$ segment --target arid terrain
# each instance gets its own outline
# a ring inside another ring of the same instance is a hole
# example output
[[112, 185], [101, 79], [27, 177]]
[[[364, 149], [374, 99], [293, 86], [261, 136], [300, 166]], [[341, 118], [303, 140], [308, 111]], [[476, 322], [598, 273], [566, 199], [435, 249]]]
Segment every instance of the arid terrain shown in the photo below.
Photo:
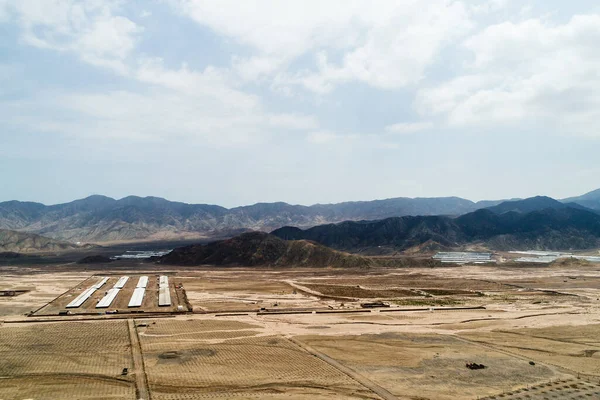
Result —
[[[0, 290], [15, 290], [15, 296], [0, 296], [0, 378], [0, 399], [199, 399], [203, 398], [344, 399], [600, 399], [600, 265], [573, 261], [530, 267], [469, 265], [428, 268], [382, 268], [354, 269], [179, 267], [125, 260], [103, 265], [85, 266], [69, 263], [0, 266], [2, 277]], [[109, 277], [108, 288], [123, 275], [131, 276], [109, 313], [93, 306], [106, 291], [101, 290], [70, 315], [59, 315], [69, 301], [103, 276]], [[173, 307], [156, 307], [157, 275], [167, 272], [170, 280]], [[127, 302], [140, 275], [149, 275], [148, 291], [140, 309], [128, 309]], [[360, 304], [381, 301], [384, 307], [364, 308]], [[467, 369], [467, 363], [484, 364], [484, 369]], [[179, 298], [186, 308], [178, 311]]]

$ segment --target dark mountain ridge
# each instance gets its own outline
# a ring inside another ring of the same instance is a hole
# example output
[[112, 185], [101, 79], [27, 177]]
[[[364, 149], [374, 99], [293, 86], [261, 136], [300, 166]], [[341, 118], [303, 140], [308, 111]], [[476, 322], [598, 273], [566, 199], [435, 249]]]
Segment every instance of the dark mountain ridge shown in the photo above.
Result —
[[262, 232], [250, 232], [226, 240], [213, 242], [205, 245], [194, 245], [178, 248], [159, 259], [158, 263], [173, 265], [195, 266], [204, 265], [237, 266], [262, 266], [285, 267], [299, 266], [344, 268], [353, 267], [371, 267], [375, 262], [367, 258], [336, 251], [316, 243], [305, 241], [286, 241], [272, 235]]
[[400, 250], [406, 250], [430, 241], [446, 247], [458, 247], [468, 244], [479, 243], [490, 248], [500, 250], [523, 249], [558, 250], [594, 248], [600, 246], [600, 215], [589, 211], [570, 207], [559, 207], [525, 212], [510, 211], [498, 214], [489, 209], [483, 209], [454, 218], [439, 216], [396, 217], [375, 221], [347, 222], [317, 226], [304, 230], [294, 227], [285, 227], [275, 230], [272, 234], [286, 240], [311, 240], [336, 249], [359, 252], [373, 247], [384, 246]]

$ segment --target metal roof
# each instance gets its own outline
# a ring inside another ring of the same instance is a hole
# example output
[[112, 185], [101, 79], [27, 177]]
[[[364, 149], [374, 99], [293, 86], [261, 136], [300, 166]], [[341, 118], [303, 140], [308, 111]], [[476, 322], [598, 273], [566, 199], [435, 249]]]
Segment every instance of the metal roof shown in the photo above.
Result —
[[81, 306], [96, 290], [97, 289], [93, 286], [89, 288], [88, 288], [84, 291], [66, 306], [66, 308], [77, 308]]
[[129, 278], [128, 276], [124, 276], [120, 278], [114, 286], [114, 288], [119, 289], [123, 288], [125, 285]]
[[128, 305], [128, 307], [140, 307], [142, 303], [144, 297], [145, 291], [145, 287], [139, 287], [135, 289]]
[[160, 276], [159, 281], [159, 287], [168, 287], [168, 276]]
[[104, 277], [103, 279], [93, 286], [95, 289], [99, 289], [100, 288], [107, 282], [109, 278], [108, 277]]
[[95, 308], [105, 308], [109, 307], [116, 297], [119, 294], [120, 290], [119, 288], [111, 288], [107, 293], [98, 303]]
[[146, 288], [147, 286], [148, 280], [148, 276], [143, 276], [139, 278], [136, 288]]
[[159, 290], [159, 306], [169, 306], [171, 305], [171, 301], [170, 292], [168, 286], [166, 287], [160, 287]]

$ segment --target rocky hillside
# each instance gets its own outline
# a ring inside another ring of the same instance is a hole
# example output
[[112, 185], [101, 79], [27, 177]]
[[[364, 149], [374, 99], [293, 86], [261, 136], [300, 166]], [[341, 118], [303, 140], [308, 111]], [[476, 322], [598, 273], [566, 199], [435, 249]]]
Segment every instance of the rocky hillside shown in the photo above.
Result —
[[201, 265], [290, 267], [294, 266], [347, 268], [354, 267], [368, 267], [374, 264], [373, 260], [367, 258], [336, 251], [315, 243], [304, 241], [286, 241], [272, 235], [262, 232], [249, 232], [230, 239], [215, 242], [204, 245], [194, 245], [178, 248], [160, 258], [159, 263], [173, 265], [197, 266]]
[[272, 234], [286, 240], [311, 240], [336, 249], [357, 252], [366, 251], [381, 246], [397, 250], [415, 249], [424, 244], [438, 246], [442, 248], [457, 247], [469, 244], [480, 244], [493, 249], [502, 250], [534, 249], [549, 250], [587, 249], [600, 246], [600, 214], [576, 208], [565, 208], [550, 208], [524, 213], [514, 211], [498, 214], [486, 209], [480, 210], [455, 218], [439, 216], [397, 217], [374, 221], [348, 222], [318, 226], [304, 230], [294, 227], [286, 227], [273, 231]]
[[212, 237], [230, 235], [250, 230], [269, 231], [287, 225], [306, 227], [332, 222], [348, 220], [377, 219], [400, 215], [424, 215], [441, 214], [458, 215], [478, 207], [475, 202], [453, 197], [447, 198], [417, 199], [401, 198], [363, 202], [352, 202], [323, 205], [305, 206], [282, 203], [263, 203], [229, 209], [215, 205], [178, 203], [155, 197], [142, 198], [133, 196], [118, 200], [102, 196], [93, 196], [69, 203], [49, 206], [37, 203], [12, 201], [0, 203], [0, 228], [23, 231], [74, 242], [102, 242], [141, 239], [166, 239], [205, 236]]
[[[292, 205], [285, 203], [262, 203], [229, 209], [215, 205], [174, 202], [155, 197], [139, 197], [131, 196], [118, 200], [98, 195], [68, 203], [49, 206], [38, 203], [12, 201], [0, 203], [0, 228], [37, 234], [59, 240], [74, 242], [104, 242], [128, 240], [163, 240], [205, 237], [232, 236], [249, 230], [270, 231], [285, 226], [293, 226], [304, 228], [325, 224], [346, 221], [376, 220], [402, 216], [431, 216], [435, 215], [458, 216], [478, 209], [499, 205], [502, 201], [482, 201], [477, 203], [457, 197], [427, 198], [398, 198], [359, 202], [349, 202], [334, 204], [317, 204], [312, 206]], [[545, 202], [535, 201], [525, 206], [542, 209]], [[554, 200], [545, 198], [555, 203], [562, 204]]]
[[0, 252], [30, 253], [63, 251], [68, 250], [74, 250], [80, 248], [79, 246], [66, 242], [54, 240], [49, 238], [33, 234], [0, 229]]

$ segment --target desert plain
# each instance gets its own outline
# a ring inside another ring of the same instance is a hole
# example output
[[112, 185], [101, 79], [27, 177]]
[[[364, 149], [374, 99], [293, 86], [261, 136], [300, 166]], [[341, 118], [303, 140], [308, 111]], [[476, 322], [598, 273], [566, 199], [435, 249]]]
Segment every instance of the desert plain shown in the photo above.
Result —
[[[334, 269], [187, 267], [166, 266], [133, 260], [85, 267], [72, 263], [6, 265], [0, 268], [0, 291], [15, 291], [16, 296], [0, 296], [0, 399], [318, 399], [533, 399], [600, 399], [600, 265], [571, 260], [545, 265], [475, 265], [411, 268]], [[131, 279], [109, 310], [95, 309], [99, 294], [65, 316], [65, 303], [101, 277], [110, 277], [109, 283], [126, 274]], [[126, 304], [139, 274], [150, 277], [142, 307], [130, 311]], [[157, 276], [168, 274], [173, 305], [162, 309], [156, 303]], [[483, 369], [467, 369], [468, 362], [483, 365]], [[376, 303], [373, 308], [363, 308], [364, 303]]]

